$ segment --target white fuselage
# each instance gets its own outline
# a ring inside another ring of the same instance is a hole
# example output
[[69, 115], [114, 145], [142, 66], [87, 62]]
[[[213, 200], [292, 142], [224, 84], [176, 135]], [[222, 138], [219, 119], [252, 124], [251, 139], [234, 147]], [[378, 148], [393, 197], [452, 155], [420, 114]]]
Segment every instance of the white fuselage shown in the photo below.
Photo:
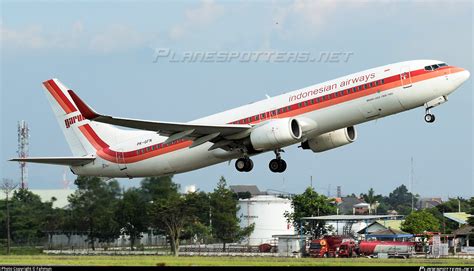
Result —
[[[257, 125], [277, 118], [294, 117], [307, 129], [302, 140], [325, 133], [419, 107], [439, 97], [445, 98], [463, 83], [469, 76], [469, 72], [453, 66], [446, 66], [434, 71], [423, 70], [425, 66], [442, 62], [434, 60], [418, 60], [391, 64], [340, 77], [336, 79], [293, 91], [209, 116], [190, 122], [204, 124], [225, 124], [236, 123]], [[107, 151], [114, 154], [105, 159], [102, 151], [97, 151], [95, 162], [82, 166], [72, 166], [73, 172], [79, 175], [89, 175], [109, 177], [133, 177], [156, 176], [186, 172], [240, 157], [242, 153], [238, 150], [228, 151], [219, 148], [209, 151], [213, 143], [208, 142], [192, 149], [186, 141], [178, 142], [173, 146], [169, 146], [159, 154], [148, 155], [145, 153], [152, 150], [167, 139], [153, 132], [143, 132], [139, 136], [112, 146]], [[120, 153], [129, 153], [127, 158], [122, 157]], [[131, 152], [136, 152], [138, 157], [132, 157]], [[116, 159], [109, 159], [115, 155]]]

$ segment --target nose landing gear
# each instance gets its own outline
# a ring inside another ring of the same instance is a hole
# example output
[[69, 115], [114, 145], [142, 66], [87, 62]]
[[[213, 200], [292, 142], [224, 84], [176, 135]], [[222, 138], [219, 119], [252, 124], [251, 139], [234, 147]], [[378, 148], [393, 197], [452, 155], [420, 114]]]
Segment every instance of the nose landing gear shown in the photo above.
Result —
[[435, 120], [435, 115], [431, 113], [431, 110], [430, 109], [426, 109], [426, 112], [424, 118], [425, 122], [429, 123], [433, 123]]

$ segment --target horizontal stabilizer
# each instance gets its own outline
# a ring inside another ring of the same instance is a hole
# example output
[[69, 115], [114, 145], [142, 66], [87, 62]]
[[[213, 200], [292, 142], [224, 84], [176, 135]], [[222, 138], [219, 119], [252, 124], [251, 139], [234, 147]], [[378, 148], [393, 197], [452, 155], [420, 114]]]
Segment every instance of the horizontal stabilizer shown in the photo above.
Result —
[[56, 165], [73, 166], [79, 166], [88, 164], [95, 160], [95, 157], [30, 157], [26, 158], [13, 158], [8, 161], [27, 162], [35, 163], [50, 164]]

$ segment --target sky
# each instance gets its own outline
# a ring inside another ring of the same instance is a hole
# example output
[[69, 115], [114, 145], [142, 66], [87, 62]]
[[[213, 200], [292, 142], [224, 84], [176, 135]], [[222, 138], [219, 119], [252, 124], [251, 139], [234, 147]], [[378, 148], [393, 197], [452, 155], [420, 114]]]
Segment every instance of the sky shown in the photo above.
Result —
[[[0, 177], [19, 180], [19, 166], [8, 159], [17, 155], [17, 121], [26, 119], [30, 128], [30, 156], [68, 156], [72, 155], [47, 101], [41, 82], [53, 77], [58, 78], [100, 112], [123, 117], [183, 122], [195, 119], [279, 94], [377, 66], [414, 59], [437, 59], [473, 71], [473, 5], [471, 1], [244, 1], [118, 1], [2, 1], [0, 18], [1, 66], [1, 86]], [[270, 152], [253, 158], [255, 166], [251, 173], [236, 172], [233, 161], [174, 176], [174, 180], [183, 187], [193, 185], [204, 191], [212, 191], [222, 175], [230, 185], [255, 184], [263, 191], [272, 190], [300, 193], [312, 183], [318, 192], [335, 196], [337, 186], [341, 186], [342, 194], [365, 193], [371, 188], [385, 196], [402, 183], [424, 197], [472, 197], [474, 190], [473, 175], [473, 100], [472, 78], [450, 96], [448, 102], [434, 109], [436, 123], [428, 124], [423, 121], [424, 109], [420, 108], [356, 126], [359, 138], [355, 143], [323, 153], [315, 153], [292, 146], [285, 149], [283, 156], [289, 167], [282, 175], [269, 172], [268, 163], [274, 156]], [[181, 55], [187, 52], [262, 52], [307, 52], [316, 57], [327, 51], [350, 53], [348, 61], [284, 62], [271, 61], [187, 62], [155, 61], [158, 48], [166, 48]], [[30, 188], [39, 189], [63, 188], [64, 167], [32, 164], [28, 166]], [[124, 187], [139, 186], [140, 179], [118, 179]], [[413, 186], [409, 186], [411, 156], [414, 160]], [[66, 179], [74, 180], [75, 176], [67, 171]]]

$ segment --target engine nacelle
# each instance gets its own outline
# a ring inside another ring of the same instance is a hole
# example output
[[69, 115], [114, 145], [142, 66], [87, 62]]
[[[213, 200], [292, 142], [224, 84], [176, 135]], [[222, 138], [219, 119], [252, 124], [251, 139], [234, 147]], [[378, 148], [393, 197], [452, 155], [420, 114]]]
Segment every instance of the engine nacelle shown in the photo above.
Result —
[[314, 152], [321, 152], [325, 151], [345, 145], [354, 142], [357, 138], [357, 134], [356, 130], [354, 126], [349, 126], [351, 127], [344, 128], [326, 133], [309, 139], [309, 140], [302, 142], [301, 147], [304, 149], [310, 149]]
[[270, 150], [279, 148], [296, 143], [301, 138], [302, 134], [302, 130], [300, 125], [296, 119], [292, 118], [284, 118], [282, 119], [275, 119], [256, 127], [250, 134], [250, 141], [254, 149], [259, 151], [264, 150]]

